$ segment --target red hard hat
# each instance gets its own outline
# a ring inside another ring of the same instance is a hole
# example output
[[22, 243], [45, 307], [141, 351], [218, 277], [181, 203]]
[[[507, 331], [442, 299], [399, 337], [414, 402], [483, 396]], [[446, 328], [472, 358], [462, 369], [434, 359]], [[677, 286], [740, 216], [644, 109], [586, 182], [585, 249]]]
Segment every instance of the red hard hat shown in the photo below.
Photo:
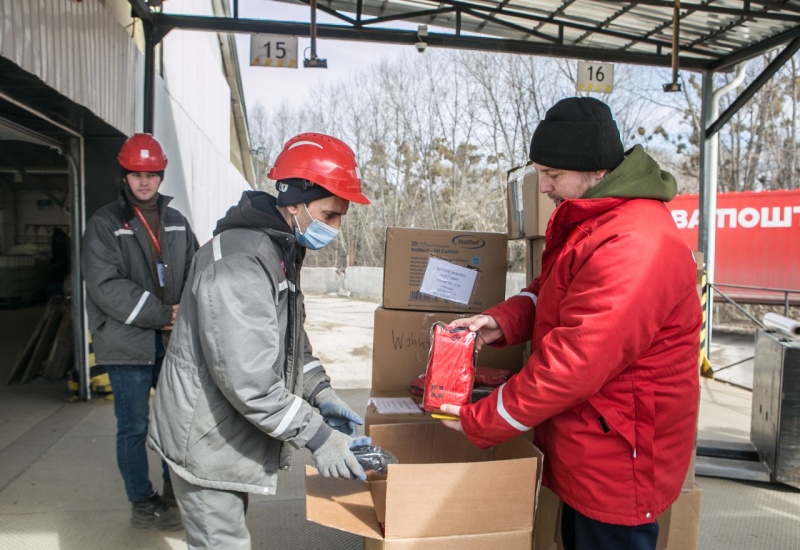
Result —
[[160, 172], [166, 168], [168, 161], [167, 157], [161, 145], [151, 134], [143, 133], [135, 134], [125, 141], [118, 154], [118, 161], [121, 166], [127, 170], [135, 172]]
[[362, 192], [360, 176], [354, 153], [344, 142], [331, 136], [317, 133], [304, 133], [289, 139], [267, 175], [271, 180], [303, 179], [317, 184], [343, 199], [361, 204], [370, 204], [369, 200]]

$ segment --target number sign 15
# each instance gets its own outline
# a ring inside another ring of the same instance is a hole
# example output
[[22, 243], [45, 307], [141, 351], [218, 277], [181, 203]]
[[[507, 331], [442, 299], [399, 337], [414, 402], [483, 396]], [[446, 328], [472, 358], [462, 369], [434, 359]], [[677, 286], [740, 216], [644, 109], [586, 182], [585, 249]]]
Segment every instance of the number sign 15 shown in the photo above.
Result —
[[250, 52], [250, 66], [259, 66], [293, 68], [297, 68], [298, 53], [298, 37], [276, 35], [258, 34], [251, 35]]
[[578, 74], [577, 91], [591, 92], [611, 93], [613, 88], [613, 78], [614, 68], [613, 64], [579, 61], [578, 64]]

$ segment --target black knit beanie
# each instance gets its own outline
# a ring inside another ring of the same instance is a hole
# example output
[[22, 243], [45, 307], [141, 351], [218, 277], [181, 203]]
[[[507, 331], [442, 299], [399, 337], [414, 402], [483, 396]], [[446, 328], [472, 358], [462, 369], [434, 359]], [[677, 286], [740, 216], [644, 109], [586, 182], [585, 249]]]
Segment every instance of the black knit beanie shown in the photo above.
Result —
[[532, 137], [530, 151], [530, 161], [552, 168], [580, 171], [590, 171], [616, 168], [623, 160], [624, 152], [617, 126], [607, 105], [599, 100], [588, 97], [572, 97], [561, 100], [548, 110], [544, 120], [539, 123]]
[[301, 204], [306, 204], [333, 195], [333, 193], [321, 186], [302, 179], [287, 179], [276, 182], [276, 187], [278, 191], [277, 206], [287, 206]]
[[[122, 175], [123, 180], [126, 180], [126, 176], [137, 171], [131, 170], [129, 170], [123, 167], [121, 167]], [[165, 170], [161, 170], [159, 171], [152, 172], [159, 176], [161, 180], [162, 183], [164, 179]]]

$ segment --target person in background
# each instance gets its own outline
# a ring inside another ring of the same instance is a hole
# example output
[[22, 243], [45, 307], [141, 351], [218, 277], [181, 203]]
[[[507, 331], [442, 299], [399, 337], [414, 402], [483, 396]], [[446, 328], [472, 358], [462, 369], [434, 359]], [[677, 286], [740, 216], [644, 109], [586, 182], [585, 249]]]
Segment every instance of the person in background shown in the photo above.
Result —
[[155, 396], [149, 442], [169, 464], [189, 548], [249, 549], [251, 544], [245, 518], [249, 494], [274, 495], [278, 470], [290, 468], [292, 449], [308, 448], [322, 476], [365, 479], [365, 474], [350, 447], [368, 443], [368, 438], [354, 436], [363, 420], [338, 397], [320, 360], [314, 356], [304, 329], [305, 310], [299, 275], [307, 249], [323, 248], [335, 238], [351, 203], [370, 204], [364, 195], [354, 153], [343, 141], [323, 134], [305, 133], [288, 140], [267, 177], [277, 181], [278, 197], [259, 191], [247, 191], [218, 223], [212, 240], [199, 249], [188, 279], [160, 383]]
[[690, 249], [685, 245], [664, 203], [676, 196], [676, 182], [638, 145], [624, 153], [617, 126], [607, 105], [593, 98], [575, 97], [559, 101], [548, 112], [532, 136], [530, 155], [539, 177], [539, 189], [557, 204], [546, 231], [541, 275], [520, 293], [477, 316], [457, 320], [452, 324], [478, 331], [478, 345], [511, 345], [531, 339], [533, 352], [521, 371], [487, 398], [466, 406], [445, 405], [442, 411], [460, 417], [444, 423], [462, 432], [478, 447], [490, 447], [534, 428], [535, 441], [545, 455], [543, 483], [564, 501], [561, 531], [566, 550], [654, 550], [658, 535], [657, 517], [678, 498], [693, 452], [699, 397], [698, 359], [701, 312], [696, 286], [696, 267]]
[[171, 198], [158, 193], [168, 161], [161, 144], [150, 134], [136, 134], [125, 141], [117, 156], [122, 170], [122, 189], [116, 201], [101, 208], [89, 219], [83, 238], [81, 261], [87, 291], [86, 306], [96, 364], [105, 365], [112, 388], [117, 425], [116, 454], [128, 499], [132, 502], [131, 523], [134, 527], [176, 531], [181, 528], [180, 515], [176, 506], [167, 466], [162, 461], [163, 489], [160, 496], [149, 481], [146, 441], [151, 388], [156, 387], [169, 333], [172, 328], [191, 261], [198, 244], [188, 221], [180, 212], [168, 206]]

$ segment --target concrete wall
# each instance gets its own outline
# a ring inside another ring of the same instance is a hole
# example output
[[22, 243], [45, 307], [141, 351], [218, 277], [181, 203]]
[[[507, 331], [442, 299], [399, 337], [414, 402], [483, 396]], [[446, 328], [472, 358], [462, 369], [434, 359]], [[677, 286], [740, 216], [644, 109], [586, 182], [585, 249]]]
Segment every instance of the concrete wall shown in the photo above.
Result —
[[[368, 300], [381, 301], [383, 288], [383, 269], [374, 267], [351, 267], [346, 269], [305, 267], [302, 271], [302, 288], [304, 292], [316, 294], [335, 294]], [[515, 294], [525, 286], [523, 273], [508, 273], [506, 279], [506, 297]]]
[[[304, 292], [312, 294], [333, 294], [378, 302], [382, 300], [383, 280], [383, 268], [351, 267], [346, 269], [305, 267], [302, 271], [302, 288]], [[733, 306], [715, 301], [714, 306], [714, 328], [726, 332], [749, 334], [755, 333], [757, 326], [743, 315]], [[506, 273], [506, 298], [515, 294], [525, 286], [524, 273]], [[770, 311], [784, 315], [783, 305], [768, 306], [755, 304], [742, 304], [742, 306], [758, 319], [763, 319], [764, 312]], [[800, 321], [800, 306], [790, 306], [788, 317]]]

